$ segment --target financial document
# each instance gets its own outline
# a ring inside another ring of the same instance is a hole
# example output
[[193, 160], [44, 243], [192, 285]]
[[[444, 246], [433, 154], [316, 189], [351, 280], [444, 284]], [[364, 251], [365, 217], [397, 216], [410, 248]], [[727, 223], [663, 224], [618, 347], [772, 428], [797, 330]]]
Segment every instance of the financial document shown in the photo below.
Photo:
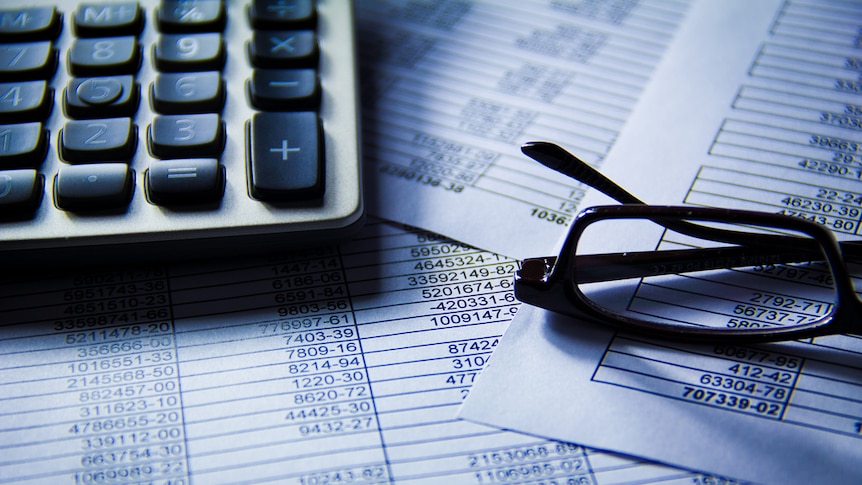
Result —
[[[664, 462], [765, 483], [860, 483], [862, 476], [862, 340], [858, 335], [837, 336], [767, 345], [683, 345], [627, 335], [524, 306], [462, 410], [462, 416], [475, 421], [636, 455]], [[694, 4], [686, 24], [626, 129], [605, 161], [604, 172], [647, 202], [753, 209], [804, 218], [827, 226], [841, 239], [859, 240], [862, 217], [862, 64], [862, 5], [856, 2], [793, 0], [740, 5], [738, 12], [714, 1]], [[755, 288], [728, 287], [713, 294], [727, 299], [709, 310], [729, 326], [761, 326], [817, 316], [814, 309], [793, 303], [793, 293], [767, 298]], [[823, 270], [766, 264], [753, 270], [773, 279], [824, 285]], [[658, 297], [652, 304], [680, 308], [670, 294]], [[590, 192], [583, 204], [610, 203], [608, 198]], [[501, 401], [499, 394], [517, 384], [520, 392]], [[705, 282], [691, 277], [690, 291], [706, 288]], [[655, 245], [672, 245], [674, 241], [660, 240]], [[858, 263], [850, 268], [858, 276]]]
[[644, 483], [713, 485], [733, 482], [455, 419], [457, 410], [519, 307], [510, 288], [515, 261], [430, 234], [373, 220], [353, 242], [277, 258], [125, 269], [109, 272], [56, 274], [0, 282], [0, 482], [22, 484], [153, 484], [280, 483], [307, 485], [360, 483], [463, 484], [527, 483], [603, 484]]
[[681, 0], [546, 1], [450, 0], [423, 2], [390, 0], [358, 2], [360, 52], [362, 57], [364, 152], [369, 212], [375, 215], [440, 233], [471, 245], [518, 258], [554, 247], [577, 211], [585, 190], [574, 181], [536, 164], [519, 153], [521, 143], [537, 139], [552, 139], [573, 146], [588, 162], [599, 163], [612, 145], [685, 16], [689, 2]]

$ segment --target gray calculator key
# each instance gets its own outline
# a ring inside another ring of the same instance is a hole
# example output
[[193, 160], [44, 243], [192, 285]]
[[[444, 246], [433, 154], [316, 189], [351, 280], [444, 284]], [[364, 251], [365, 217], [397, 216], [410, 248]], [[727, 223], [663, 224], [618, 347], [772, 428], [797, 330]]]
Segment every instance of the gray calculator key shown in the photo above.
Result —
[[21, 82], [0, 83], [0, 123], [7, 123], [27, 121], [45, 121], [53, 106], [53, 89], [49, 87], [46, 81], [19, 81]]
[[77, 119], [90, 118], [101, 118], [131, 116], [137, 111], [140, 97], [140, 90], [132, 75], [84, 78], [74, 78], [70, 81], [63, 98], [64, 106], [67, 116]]
[[225, 93], [224, 82], [219, 72], [215, 71], [192, 73], [167, 73], [159, 74], [151, 85], [151, 93], [150, 98], [155, 111], [165, 114], [201, 113], [214, 113], [222, 111], [225, 101]]
[[148, 198], [152, 203], [160, 205], [189, 204], [201, 204], [220, 199], [224, 190], [224, 169], [219, 163], [217, 159], [209, 158], [200, 158], [196, 159], [163, 160], [151, 162], [146, 174], [145, 183]]
[[0, 45], [0, 76], [4, 81], [48, 79], [53, 76], [57, 65], [57, 55], [50, 41], [35, 42]]
[[316, 11], [313, 0], [254, 0], [249, 8], [249, 14], [252, 25], [255, 29], [280, 29], [303, 28], [313, 28], [316, 23]]
[[80, 37], [106, 37], [128, 35], [137, 35], [141, 32], [143, 25], [143, 14], [137, 2], [131, 1], [119, 3], [89, 3], [79, 5], [73, 16], [73, 25], [76, 35]]
[[60, 131], [60, 156], [65, 161], [75, 163], [88, 163], [110, 161], [130, 161], [134, 153], [137, 143], [136, 127], [129, 118], [108, 118], [102, 119], [68, 121]]
[[315, 32], [310, 30], [286, 31], [259, 30], [253, 32], [251, 41], [248, 46], [250, 60], [256, 67], [271, 68], [282, 68], [315, 67], [318, 61], [319, 53]]
[[222, 0], [162, 0], [156, 11], [156, 19], [160, 31], [173, 33], [178, 32], [218, 32], [224, 29], [226, 21], [225, 7]]
[[0, 9], [0, 42], [17, 42], [39, 40], [51, 40], [57, 37], [61, 28], [60, 16], [55, 7], [48, 6], [44, 7], [24, 7], [8, 9]]
[[0, 171], [0, 214], [4, 215], [25, 213], [34, 211], [41, 202], [43, 192], [44, 178], [34, 169], [20, 169], [18, 170], [8, 170]]
[[268, 201], [313, 199], [321, 196], [324, 191], [324, 164], [319, 121], [316, 112], [294, 112], [292, 113], [258, 113], [254, 115], [247, 129], [247, 147], [251, 192], [254, 198]]
[[249, 83], [249, 97], [255, 108], [264, 111], [299, 111], [316, 109], [320, 104], [321, 92], [316, 70], [312, 69], [255, 69]]
[[72, 45], [68, 52], [68, 60], [71, 73], [76, 76], [90, 76], [124, 74], [133, 74], [137, 72], [141, 63], [141, 49], [135, 36], [88, 38], [74, 40]]
[[54, 194], [56, 206], [64, 210], [108, 210], [126, 206], [131, 199], [133, 190], [134, 172], [125, 163], [100, 163], [81, 165], [65, 165], [60, 168], [54, 179]]
[[164, 34], [160, 36], [153, 49], [153, 57], [156, 68], [161, 71], [174, 72], [203, 71], [213, 71], [222, 69], [225, 62], [225, 53], [224, 44], [220, 33], [204, 33], [202, 34]]
[[45, 159], [47, 152], [47, 145], [48, 133], [40, 122], [5, 125], [0, 125], [0, 168], [37, 168]]
[[164, 159], [171, 158], [202, 157], [219, 157], [224, 149], [225, 143], [225, 127], [218, 114], [209, 113], [207, 114], [181, 115], [163, 115], [154, 117], [153, 121], [148, 130], [148, 140], [150, 152], [156, 157]]

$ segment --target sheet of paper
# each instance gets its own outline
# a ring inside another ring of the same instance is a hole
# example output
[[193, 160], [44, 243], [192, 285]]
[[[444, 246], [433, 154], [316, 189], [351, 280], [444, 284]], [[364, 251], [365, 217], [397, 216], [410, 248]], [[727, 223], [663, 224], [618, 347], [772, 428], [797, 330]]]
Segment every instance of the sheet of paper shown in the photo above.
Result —
[[425, 233], [374, 221], [353, 242], [280, 258], [146, 268], [121, 268], [113, 272], [46, 275], [0, 280], [0, 483], [36, 484], [150, 483], [154, 484], [279, 483], [310, 485], [345, 483], [458, 483], [478, 485], [542, 480], [580, 484], [660, 483], [665, 484], [716, 484], [728, 481], [455, 419], [455, 413], [519, 306], [511, 291], [512, 260]]
[[[564, 440], [765, 483], [860, 483], [862, 475], [862, 340], [856, 335], [761, 346], [686, 346], [635, 338], [534, 309], [522, 309], [462, 410], [462, 418]], [[859, 52], [862, 9], [857, 3], [791, 0], [781, 5], [758, 3], [735, 13], [720, 2], [697, 3], [638, 109], [605, 162], [604, 172], [648, 202], [744, 208], [804, 217], [831, 227], [839, 238], [859, 240], [862, 193], [862, 148]], [[729, 320], [767, 323], [782, 312], [764, 302], [729, 300], [716, 311]], [[784, 279], [804, 276], [783, 266], [760, 268]], [[583, 204], [610, 203], [607, 198], [591, 193]]]
[[600, 162], [614, 142], [680, 24], [684, 21], [689, 1], [625, 0], [602, 2], [575, 0], [548, 1], [446, 0], [429, 2], [393, 1], [358, 1], [360, 51], [362, 59], [367, 208], [374, 215], [441, 233], [471, 245], [521, 259], [537, 249], [552, 250], [576, 212], [585, 191], [569, 179], [538, 165], [520, 154], [519, 146], [526, 141], [549, 138], [573, 147], [590, 162]]

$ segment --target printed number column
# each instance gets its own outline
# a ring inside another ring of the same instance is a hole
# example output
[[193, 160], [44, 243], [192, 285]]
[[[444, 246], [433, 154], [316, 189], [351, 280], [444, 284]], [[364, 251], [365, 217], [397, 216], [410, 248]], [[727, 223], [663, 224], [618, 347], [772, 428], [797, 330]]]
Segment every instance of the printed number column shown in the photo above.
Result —
[[454, 483], [496, 483], [541, 480], [575, 484], [594, 483], [582, 448], [457, 420], [457, 410], [519, 307], [512, 291], [512, 278], [517, 262], [428, 233], [407, 232], [393, 225], [368, 223], [362, 237], [343, 245], [344, 261], [384, 441], [391, 475], [399, 483], [435, 483], [445, 479]]
[[323, 248], [292, 254], [278, 259], [226, 262], [221, 267], [190, 265], [173, 269], [171, 278], [174, 315], [177, 326], [187, 435], [192, 456], [191, 468], [197, 482], [214, 483], [242, 482], [252, 477], [269, 477], [274, 481], [304, 485], [386, 480], [376, 416], [340, 259], [336, 249]]
[[[0, 368], [5, 405], [0, 426], [4, 447], [11, 447], [0, 475], [19, 478], [22, 483], [69, 475], [73, 483], [113, 483], [144, 482], [166, 484], [186, 483], [186, 451], [177, 372], [175, 343], [169, 308], [168, 284], [162, 271], [130, 271], [73, 276], [53, 280], [8, 284], [6, 289], [18, 294], [1, 300], [0, 307], [9, 318], [0, 345]], [[37, 370], [41, 379], [24, 379]], [[26, 466], [14, 465], [16, 454]]]
[[309, 438], [360, 432], [376, 429], [377, 425], [360, 346], [341, 265], [337, 254], [333, 251], [313, 264], [319, 271], [305, 272], [308, 262], [278, 265], [272, 268], [279, 275], [272, 282], [277, 313], [281, 320], [264, 326], [265, 330], [279, 333], [284, 345], [288, 364], [289, 386], [295, 408], [288, 410], [285, 420], [296, 424], [300, 436]]

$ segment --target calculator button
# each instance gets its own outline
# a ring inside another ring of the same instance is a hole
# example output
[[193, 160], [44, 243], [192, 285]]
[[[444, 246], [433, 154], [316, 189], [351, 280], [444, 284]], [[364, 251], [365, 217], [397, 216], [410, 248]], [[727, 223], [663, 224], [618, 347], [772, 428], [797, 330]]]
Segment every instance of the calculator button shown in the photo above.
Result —
[[258, 69], [253, 71], [249, 86], [249, 97], [253, 105], [260, 110], [290, 110], [295, 111], [311, 109], [316, 109], [320, 102], [320, 89], [316, 71], [312, 69], [284, 69], [278, 70]]
[[173, 33], [180, 32], [219, 32], [224, 29], [226, 21], [225, 9], [222, 0], [162, 0], [156, 12], [157, 23], [160, 31]]
[[225, 62], [225, 51], [221, 33], [206, 33], [204, 34], [165, 34], [160, 36], [154, 47], [154, 62], [157, 70], [172, 72], [201, 71], [213, 71], [222, 69]]
[[123, 76], [98, 77], [90, 78], [75, 78], [70, 81], [64, 95], [64, 106], [67, 116], [77, 119], [88, 118], [99, 118], [131, 116], [137, 111], [140, 97], [139, 88], [132, 75]]
[[270, 68], [315, 67], [318, 60], [319, 52], [315, 32], [308, 30], [300, 31], [254, 31], [249, 46], [249, 58], [256, 67]]
[[249, 15], [253, 27], [257, 29], [280, 29], [303, 28], [312, 28], [316, 23], [316, 11], [314, 5], [314, 0], [254, 0], [249, 8]]
[[52, 40], [58, 36], [61, 27], [60, 16], [54, 7], [43, 7], [20, 8], [10, 9], [0, 9], [0, 42], [17, 42], [39, 40]]
[[224, 169], [219, 164], [217, 159], [207, 158], [199, 159], [164, 160], [152, 162], [146, 173], [145, 180], [147, 196], [152, 203], [160, 205], [187, 204], [205, 203], [220, 199], [224, 190]]
[[112, 209], [126, 206], [131, 198], [133, 186], [134, 173], [125, 163], [98, 163], [100, 164], [68, 165], [60, 167], [54, 181], [54, 196], [56, 205], [61, 209], [73, 211], [77, 210]]
[[48, 133], [39, 122], [5, 125], [0, 125], [0, 168], [36, 168], [43, 162], [47, 154], [47, 145]]
[[251, 193], [254, 198], [271, 201], [311, 199], [321, 196], [324, 191], [324, 165], [321, 146], [320, 126], [316, 112], [296, 112], [294, 113], [258, 113], [253, 116], [247, 128], [247, 147]]
[[56, 69], [57, 63], [57, 56], [50, 41], [0, 45], [0, 76], [4, 81], [48, 79], [52, 77]]
[[198, 114], [194, 115], [176, 115], [156, 116], [148, 129], [148, 139], [150, 152], [156, 157], [160, 158], [207, 157], [217, 157], [221, 155], [225, 145], [225, 127], [218, 114]]
[[120, 74], [133, 74], [137, 72], [141, 63], [141, 50], [134, 35], [123, 37], [108, 37], [92, 39], [76, 39], [70, 49], [68, 55], [69, 69], [74, 76], [90, 76]]
[[53, 106], [53, 91], [45, 81], [21, 81], [23, 82], [0, 83], [0, 123], [8, 123], [16, 121], [45, 121]]
[[219, 72], [215, 71], [194, 73], [169, 73], [159, 74], [151, 85], [151, 100], [154, 110], [160, 113], [169, 114], [220, 112], [224, 106], [225, 98], [224, 82]]
[[104, 37], [128, 35], [136, 36], [142, 31], [143, 23], [143, 14], [137, 2], [125, 2], [113, 4], [80, 4], [73, 17], [73, 25], [76, 35], [82, 37]]
[[60, 156], [65, 161], [75, 163], [87, 163], [109, 161], [131, 161], [137, 143], [136, 130], [130, 118], [109, 118], [104, 119], [73, 121], [67, 122], [60, 132]]
[[43, 192], [44, 178], [34, 169], [21, 169], [0, 171], [0, 214], [6, 216], [13, 214], [31, 213], [37, 208], [41, 201]]

